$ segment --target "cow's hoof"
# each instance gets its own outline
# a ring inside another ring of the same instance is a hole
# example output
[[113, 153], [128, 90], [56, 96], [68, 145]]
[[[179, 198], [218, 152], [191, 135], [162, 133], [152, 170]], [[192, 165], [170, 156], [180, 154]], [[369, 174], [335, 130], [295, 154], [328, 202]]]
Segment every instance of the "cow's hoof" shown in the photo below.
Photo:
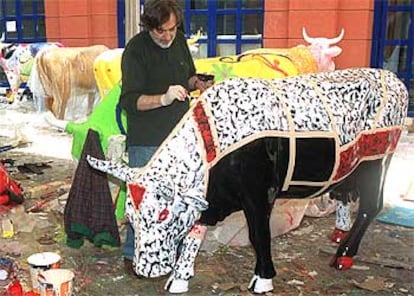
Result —
[[336, 257], [332, 258], [331, 263], [330, 261], [330, 266], [332, 266], [339, 270], [346, 270], [351, 268], [353, 264], [353, 260], [352, 257], [346, 256], [342, 256], [340, 257]]
[[257, 275], [254, 275], [249, 284], [248, 288], [251, 292], [256, 293], [264, 293], [269, 292], [273, 290], [273, 286], [272, 279], [264, 279]]
[[330, 236], [331, 241], [335, 243], [340, 243], [347, 235], [349, 231], [345, 231], [337, 228], [335, 228]]
[[164, 287], [164, 289], [169, 291], [169, 293], [173, 293], [175, 294], [188, 292], [189, 288], [189, 284], [188, 280], [175, 279], [171, 277], [170, 277], [166, 283]]

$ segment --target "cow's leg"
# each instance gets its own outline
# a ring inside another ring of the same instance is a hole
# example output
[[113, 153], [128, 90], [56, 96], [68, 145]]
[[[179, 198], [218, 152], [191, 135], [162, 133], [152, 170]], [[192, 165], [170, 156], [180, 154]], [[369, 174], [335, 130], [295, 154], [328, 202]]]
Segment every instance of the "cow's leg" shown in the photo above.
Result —
[[339, 243], [346, 237], [350, 230], [352, 225], [351, 216], [351, 207], [350, 203], [357, 200], [359, 196], [359, 193], [357, 189], [357, 184], [356, 179], [353, 175], [346, 183], [341, 185], [329, 194], [331, 198], [336, 200], [336, 217], [335, 228], [331, 234], [330, 238], [332, 242]]
[[89, 115], [93, 110], [95, 105], [96, 97], [97, 92], [98, 94], [98, 89], [95, 89], [95, 91], [89, 92], [88, 92], [87, 113], [86, 115], [89, 116]]
[[339, 246], [336, 254], [330, 264], [341, 270], [349, 269], [353, 265], [352, 257], [357, 253], [361, 239], [372, 221], [381, 210], [383, 205], [383, 189], [386, 173], [391, 157], [387, 157], [384, 159], [369, 161], [361, 164], [357, 170], [357, 174], [355, 180], [357, 180], [357, 185], [360, 195], [359, 208], [357, 216], [353, 225], [348, 235]]
[[337, 200], [336, 203], [336, 217], [335, 228], [330, 236], [331, 241], [337, 243], [339, 243], [345, 238], [349, 231], [351, 227], [351, 217], [350, 204], [341, 200]]
[[[70, 67], [66, 72], [61, 74], [60, 78], [55, 81], [53, 85], [53, 108], [55, 114], [57, 118], [61, 120], [65, 119], [65, 115], [67, 107], [68, 102], [71, 97], [71, 89], [76, 86], [71, 85], [70, 75], [73, 73]], [[67, 66], [67, 64], [65, 61], [64, 65]], [[55, 71], [57, 70], [52, 70]]]
[[[249, 290], [255, 293], [265, 293], [273, 290], [273, 286], [272, 279], [276, 274], [271, 256], [271, 239], [269, 221], [272, 204], [258, 200], [250, 199], [250, 202], [243, 202], [243, 210], [247, 220], [249, 231], [249, 237], [256, 254], [256, 260], [255, 273], [249, 284]], [[263, 194], [267, 195], [267, 191], [257, 192], [257, 194]], [[263, 189], [267, 190], [263, 185]]]
[[58, 119], [65, 119], [65, 115], [67, 110], [68, 103], [71, 98], [70, 91], [66, 88], [70, 87], [67, 85], [63, 85], [61, 91], [61, 95], [59, 95], [60, 99], [58, 103]]
[[190, 278], [194, 276], [194, 263], [207, 229], [207, 226], [196, 224], [189, 233], [184, 239], [181, 247], [181, 251], [178, 259], [175, 265], [172, 273], [165, 285], [164, 289], [169, 291], [171, 293], [184, 293], [188, 291], [188, 282]]

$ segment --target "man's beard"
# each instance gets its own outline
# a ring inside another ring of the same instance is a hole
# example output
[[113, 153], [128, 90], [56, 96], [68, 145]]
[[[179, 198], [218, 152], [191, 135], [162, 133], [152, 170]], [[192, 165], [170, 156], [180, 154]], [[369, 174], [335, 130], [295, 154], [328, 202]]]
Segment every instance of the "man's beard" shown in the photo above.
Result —
[[163, 43], [160, 39], [155, 36], [153, 35], [155, 34], [150, 33], [150, 35], [153, 41], [159, 46], [164, 49], [169, 48], [173, 42], [175, 38], [175, 37], [171, 39], [171, 41], [167, 44]]

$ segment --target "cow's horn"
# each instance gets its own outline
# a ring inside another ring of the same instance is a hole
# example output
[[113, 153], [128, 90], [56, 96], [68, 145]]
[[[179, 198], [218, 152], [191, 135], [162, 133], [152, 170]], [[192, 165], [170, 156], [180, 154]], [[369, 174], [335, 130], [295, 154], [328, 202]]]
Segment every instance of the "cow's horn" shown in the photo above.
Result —
[[340, 33], [339, 36], [336, 37], [331, 39], [328, 39], [328, 42], [330, 45], [335, 44], [342, 40], [342, 39], [344, 36], [344, 29], [342, 28]]
[[201, 36], [201, 32], [202, 31], [198, 30], [196, 35], [194, 37], [187, 40], [187, 43], [189, 46], [197, 43]]
[[305, 27], [303, 27], [302, 30], [303, 37], [305, 41], [311, 44], [314, 42], [314, 38], [309, 37], [307, 34]]

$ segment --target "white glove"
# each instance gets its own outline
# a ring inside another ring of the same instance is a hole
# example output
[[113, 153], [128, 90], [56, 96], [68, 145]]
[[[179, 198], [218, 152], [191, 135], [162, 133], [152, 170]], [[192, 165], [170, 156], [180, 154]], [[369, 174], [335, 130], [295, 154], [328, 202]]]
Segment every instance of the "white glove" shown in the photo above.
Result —
[[180, 101], [184, 101], [187, 95], [187, 91], [183, 86], [179, 85], [171, 85], [165, 94], [161, 96], [161, 102], [162, 106], [166, 106], [169, 105], [176, 99]]

